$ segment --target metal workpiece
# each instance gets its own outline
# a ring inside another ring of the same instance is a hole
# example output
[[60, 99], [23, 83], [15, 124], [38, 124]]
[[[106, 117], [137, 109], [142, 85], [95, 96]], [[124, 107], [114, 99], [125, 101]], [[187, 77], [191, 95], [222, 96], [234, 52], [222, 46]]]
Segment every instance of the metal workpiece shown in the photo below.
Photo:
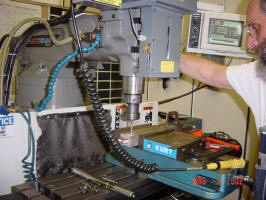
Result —
[[[175, 130], [175, 126], [169, 125], [171, 126], [156, 126], [144, 125], [134, 126], [134, 133], [135, 135], [146, 136], [151, 136], [163, 134], [167, 132], [170, 132]], [[119, 133], [120, 134], [126, 134], [131, 130], [128, 128], [121, 128], [115, 131]]]
[[122, 133], [119, 134], [119, 141], [120, 143], [129, 147], [135, 147], [139, 145], [139, 140], [140, 136], [135, 134], [134, 134], [133, 130], [133, 126], [130, 127], [130, 132]]
[[93, 176], [90, 174], [80, 169], [76, 168], [72, 168], [71, 171], [76, 174], [86, 179], [87, 180], [91, 180], [89, 181], [95, 182], [102, 185], [108, 189], [112, 190], [126, 196], [130, 198], [135, 198], [135, 196], [134, 192], [131, 191], [118, 186], [114, 184], [104, 180], [98, 178]]

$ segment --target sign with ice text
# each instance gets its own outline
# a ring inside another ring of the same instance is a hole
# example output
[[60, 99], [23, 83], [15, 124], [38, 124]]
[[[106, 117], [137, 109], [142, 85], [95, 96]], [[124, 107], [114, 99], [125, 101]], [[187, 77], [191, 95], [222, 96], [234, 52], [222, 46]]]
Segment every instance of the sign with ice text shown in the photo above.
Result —
[[4, 117], [0, 117], [0, 137], [8, 137], [16, 135], [14, 133], [14, 116], [6, 116]]

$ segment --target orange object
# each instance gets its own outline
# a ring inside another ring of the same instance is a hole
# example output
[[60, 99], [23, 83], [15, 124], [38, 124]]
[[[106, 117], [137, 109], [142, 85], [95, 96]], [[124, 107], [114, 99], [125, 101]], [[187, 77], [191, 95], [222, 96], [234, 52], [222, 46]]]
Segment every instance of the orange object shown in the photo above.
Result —
[[193, 135], [198, 136], [202, 136], [203, 134], [203, 132], [200, 128], [199, 130], [195, 130], [190, 133]]
[[126, 108], [127, 105], [125, 104], [121, 105], [117, 105], [116, 108], [117, 110]]
[[237, 152], [240, 148], [240, 145], [236, 145], [226, 142], [224, 142], [224, 141], [209, 137], [206, 137], [206, 141], [207, 140], [213, 143], [224, 145], [228, 146], [235, 149]]
[[153, 106], [146, 106], [142, 109], [145, 110], [152, 110], [153, 108]]

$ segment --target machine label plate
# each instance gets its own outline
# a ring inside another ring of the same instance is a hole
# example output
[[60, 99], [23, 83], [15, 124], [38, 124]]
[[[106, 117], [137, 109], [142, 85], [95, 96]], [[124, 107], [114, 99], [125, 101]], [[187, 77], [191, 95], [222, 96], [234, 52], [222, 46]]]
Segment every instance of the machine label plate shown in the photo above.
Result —
[[166, 73], [174, 73], [174, 62], [172, 61], [161, 61], [161, 72]]
[[[28, 43], [27, 43], [26, 47], [52, 47], [53, 45], [53, 43], [49, 35], [40, 35], [38, 36], [32, 36]], [[56, 38], [58, 37], [57, 35]]]
[[171, 146], [169, 145], [164, 144], [153, 141], [152, 140], [144, 139], [143, 144], [143, 149], [147, 151], [148, 151], [165, 156], [175, 159], [177, 158], [177, 149], [170, 149]]

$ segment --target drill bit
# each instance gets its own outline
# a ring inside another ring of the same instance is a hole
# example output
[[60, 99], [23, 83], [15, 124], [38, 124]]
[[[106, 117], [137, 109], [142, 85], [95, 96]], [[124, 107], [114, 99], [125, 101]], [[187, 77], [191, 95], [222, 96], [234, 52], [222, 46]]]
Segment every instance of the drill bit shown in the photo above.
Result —
[[131, 120], [129, 121], [130, 135], [133, 135], [133, 121]]

